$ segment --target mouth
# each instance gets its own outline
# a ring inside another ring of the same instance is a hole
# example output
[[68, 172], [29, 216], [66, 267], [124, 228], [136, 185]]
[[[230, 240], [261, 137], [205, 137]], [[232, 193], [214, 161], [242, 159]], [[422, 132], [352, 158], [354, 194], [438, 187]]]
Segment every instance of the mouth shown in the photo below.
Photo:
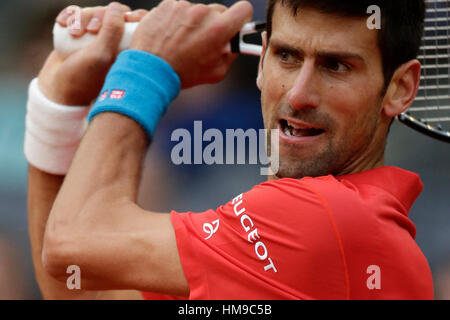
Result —
[[324, 133], [326, 133], [324, 129], [316, 127], [313, 125], [306, 124], [296, 120], [286, 119], [281, 119], [279, 122], [280, 136], [285, 140], [289, 140], [289, 142], [301, 141], [308, 140], [318, 137]]

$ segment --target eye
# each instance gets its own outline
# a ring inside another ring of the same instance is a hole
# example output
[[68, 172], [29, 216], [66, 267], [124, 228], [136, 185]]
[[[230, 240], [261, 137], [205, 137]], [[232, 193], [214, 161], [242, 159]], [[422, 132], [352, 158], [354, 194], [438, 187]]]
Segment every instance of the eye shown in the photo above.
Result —
[[297, 62], [297, 58], [289, 51], [284, 49], [280, 49], [275, 52], [281, 62], [285, 64], [293, 64]]
[[281, 60], [284, 62], [288, 62], [290, 57], [290, 54], [289, 53], [285, 51], [282, 51], [279, 53], [280, 59]]
[[331, 59], [330, 60], [326, 60], [324, 63], [324, 67], [329, 70], [336, 73], [342, 73], [350, 70], [351, 69], [348, 65], [337, 60]]

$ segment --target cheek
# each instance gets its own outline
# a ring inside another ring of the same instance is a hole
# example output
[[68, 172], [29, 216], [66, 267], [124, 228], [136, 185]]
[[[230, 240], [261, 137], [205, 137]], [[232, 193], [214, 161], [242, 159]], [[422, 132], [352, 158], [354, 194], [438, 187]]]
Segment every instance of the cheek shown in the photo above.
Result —
[[[283, 100], [286, 95], [287, 87], [286, 81], [281, 76], [277, 75], [272, 72], [266, 72], [264, 75], [264, 79], [262, 83], [261, 98], [262, 107], [263, 115], [265, 121], [272, 122], [272, 120], [277, 114], [277, 110], [284, 102]], [[270, 71], [268, 67], [266, 70]]]
[[271, 80], [273, 81], [268, 81], [266, 86], [265, 87], [265, 95], [264, 93], [265, 99], [269, 104], [268, 108], [275, 108], [275, 105], [277, 105], [282, 102], [282, 98], [284, 94], [284, 89], [285, 85], [276, 80]]
[[334, 135], [336, 139], [350, 141], [367, 140], [367, 137], [371, 135], [374, 129], [374, 123], [376, 123], [378, 108], [377, 110], [376, 104], [378, 100], [378, 96], [371, 94], [366, 94], [369, 92], [356, 91], [357, 93], [353, 90], [351, 94], [348, 92], [337, 94], [332, 89], [329, 93], [335, 93], [329, 96], [334, 97], [330, 103], [332, 103], [330, 111], [334, 120]]
[[381, 114], [381, 93], [384, 81], [380, 71], [371, 76], [366, 73], [357, 74], [341, 85], [336, 84], [328, 88], [329, 96], [328, 94], [329, 103], [333, 106], [329, 111], [333, 113], [333, 117], [337, 122], [340, 131], [339, 135], [348, 135], [343, 139], [348, 139], [352, 135], [357, 139], [354, 135], [359, 135], [364, 139], [372, 134], [379, 118]]

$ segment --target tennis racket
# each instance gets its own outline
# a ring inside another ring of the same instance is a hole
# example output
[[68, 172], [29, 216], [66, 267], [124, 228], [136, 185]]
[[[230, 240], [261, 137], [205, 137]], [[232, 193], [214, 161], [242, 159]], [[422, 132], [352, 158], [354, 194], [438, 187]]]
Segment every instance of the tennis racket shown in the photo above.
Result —
[[[398, 121], [421, 133], [438, 140], [450, 143], [450, 22], [450, 0], [426, 0], [427, 6], [424, 35], [418, 58], [422, 65], [421, 78], [418, 94], [412, 106], [405, 112], [396, 117]], [[230, 42], [226, 47], [227, 51], [237, 53], [259, 56], [263, 50], [260, 45], [245, 42], [244, 36], [265, 31], [265, 22], [255, 21], [245, 24], [242, 29]], [[62, 54], [67, 55], [79, 49], [87, 46], [94, 41], [95, 35], [87, 34], [79, 38], [73, 38], [69, 33], [67, 28], [62, 27], [56, 23], [53, 30], [55, 50]], [[139, 23], [126, 23], [124, 34], [118, 50], [123, 50], [129, 47], [134, 31]]]

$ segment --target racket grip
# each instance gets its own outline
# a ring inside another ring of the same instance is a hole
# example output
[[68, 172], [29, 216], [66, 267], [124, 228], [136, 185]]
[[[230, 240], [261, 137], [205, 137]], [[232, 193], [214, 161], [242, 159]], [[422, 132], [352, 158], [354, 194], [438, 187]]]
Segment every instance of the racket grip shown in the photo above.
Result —
[[[56, 22], [53, 29], [53, 35], [54, 49], [60, 54], [65, 57], [80, 49], [87, 47], [95, 41], [96, 35], [87, 32], [83, 36], [78, 38], [74, 38], [69, 32], [69, 28], [63, 27]], [[130, 47], [132, 37], [138, 25], [138, 22], [127, 22], [125, 24], [124, 33], [121, 41], [119, 45], [119, 51], [123, 51]]]
[[[69, 28], [63, 27], [56, 22], [53, 29], [53, 35], [54, 49], [60, 54], [65, 57], [80, 49], [84, 48], [92, 44], [95, 40], [97, 35], [86, 32], [82, 37], [74, 38], [69, 32]], [[130, 46], [133, 35], [139, 23], [137, 22], [127, 22], [125, 25], [123, 37], [119, 45], [119, 52], [128, 49]], [[227, 52], [239, 52], [239, 33], [233, 38], [234, 46], [229, 44], [223, 49]], [[237, 42], [237, 48], [236, 45], [236, 40]]]

